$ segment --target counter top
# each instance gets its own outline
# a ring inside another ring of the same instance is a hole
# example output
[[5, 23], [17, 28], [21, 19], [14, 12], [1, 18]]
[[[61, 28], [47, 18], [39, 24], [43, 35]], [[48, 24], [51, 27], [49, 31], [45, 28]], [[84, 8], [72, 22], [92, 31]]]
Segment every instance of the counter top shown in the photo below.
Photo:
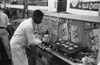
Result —
[[72, 65], [79, 65], [79, 63], [75, 63], [73, 62], [64, 55], [51, 49], [48, 47], [46, 47], [42, 45], [39, 45], [37, 46], [51, 53], [64, 61]]

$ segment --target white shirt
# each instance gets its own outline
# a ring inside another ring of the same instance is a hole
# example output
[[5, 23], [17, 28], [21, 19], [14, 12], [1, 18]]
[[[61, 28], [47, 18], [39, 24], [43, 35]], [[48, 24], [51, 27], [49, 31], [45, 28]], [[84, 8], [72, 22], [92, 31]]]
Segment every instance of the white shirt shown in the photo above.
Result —
[[10, 42], [12, 48], [17, 47], [19, 47], [27, 45], [34, 44], [35, 45], [37, 43], [34, 43], [34, 40], [36, 36], [36, 34], [34, 34], [34, 31], [32, 22], [33, 22], [32, 18], [30, 18], [26, 20], [21, 23], [18, 27], [14, 33], [14, 34]]
[[97, 64], [100, 65], [100, 62]]
[[9, 20], [7, 15], [1, 11], [0, 12], [0, 27], [5, 27], [6, 28], [9, 24], [10, 26]]

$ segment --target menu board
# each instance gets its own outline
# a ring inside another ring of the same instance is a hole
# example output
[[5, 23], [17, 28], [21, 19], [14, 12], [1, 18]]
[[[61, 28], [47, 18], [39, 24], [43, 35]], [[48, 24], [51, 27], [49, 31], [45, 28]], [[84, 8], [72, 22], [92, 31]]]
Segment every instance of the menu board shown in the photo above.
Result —
[[76, 9], [87, 10], [94, 11], [98, 11], [100, 3], [100, 0], [71, 0], [70, 3], [70, 8]]
[[67, 12], [81, 15], [85, 15], [94, 16], [98, 16], [98, 13], [100, 5], [100, 0], [67, 0], [67, 11], [66, 9]]

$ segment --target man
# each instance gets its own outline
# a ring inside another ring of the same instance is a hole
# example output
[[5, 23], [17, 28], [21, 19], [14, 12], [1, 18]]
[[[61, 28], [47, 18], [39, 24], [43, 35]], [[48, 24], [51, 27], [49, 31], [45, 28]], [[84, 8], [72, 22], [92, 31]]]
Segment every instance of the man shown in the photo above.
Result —
[[97, 65], [100, 65], [100, 47], [99, 47], [97, 55]]
[[8, 59], [11, 59], [10, 47], [9, 42], [9, 37], [8, 39], [9, 34], [7, 30], [5, 29], [10, 25], [11, 25], [9, 22], [8, 16], [2, 11], [2, 10], [0, 5], [0, 36], [2, 40], [2, 42], [4, 46], [8, 56]]
[[44, 14], [39, 10], [35, 10], [32, 16], [32, 18], [27, 19], [22, 22], [21, 23], [18, 27], [14, 33], [14, 34], [10, 42], [11, 48], [12, 59], [14, 63], [14, 65], [30, 65], [28, 63], [27, 54], [26, 56], [25, 46], [28, 46], [32, 44], [33, 45], [37, 45], [41, 43], [41, 41], [36, 33], [37, 31], [38, 33], [37, 29], [38, 31], [38, 23], [39, 25], [42, 21], [43, 16]]

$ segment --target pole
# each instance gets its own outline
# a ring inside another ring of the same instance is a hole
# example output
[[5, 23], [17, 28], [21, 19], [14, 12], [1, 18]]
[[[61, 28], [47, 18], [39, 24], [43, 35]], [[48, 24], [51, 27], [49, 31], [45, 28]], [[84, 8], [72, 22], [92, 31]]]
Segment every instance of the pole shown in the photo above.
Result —
[[24, 17], [27, 18], [28, 18], [28, 3], [27, 2], [29, 1], [25, 0], [24, 1]]
[[4, 8], [6, 8], [6, 5], [5, 0], [3, 0], [4, 4]]
[[99, 12], [98, 10], [98, 16], [100, 16], [100, 4], [98, 7]]

